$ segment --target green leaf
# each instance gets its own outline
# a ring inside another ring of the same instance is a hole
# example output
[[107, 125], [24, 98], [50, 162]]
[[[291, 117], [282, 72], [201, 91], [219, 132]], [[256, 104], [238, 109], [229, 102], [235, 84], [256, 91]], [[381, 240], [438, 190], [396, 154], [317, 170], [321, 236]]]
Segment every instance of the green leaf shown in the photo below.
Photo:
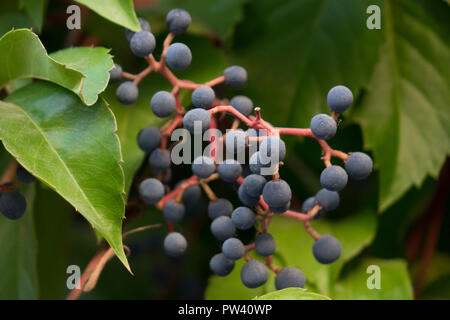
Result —
[[310, 292], [305, 289], [299, 288], [288, 288], [276, 291], [254, 298], [254, 300], [332, 300], [328, 297], [315, 293]]
[[37, 28], [37, 32], [39, 33], [40, 32], [42, 28], [44, 12], [45, 8], [45, 0], [18, 0], [20, 9], [24, 9], [27, 14], [35, 27]]
[[86, 6], [101, 16], [115, 23], [134, 31], [139, 31], [140, 27], [134, 8], [132, 0], [76, 0], [76, 2], [80, 3]]
[[90, 222], [109, 243], [124, 265], [129, 268], [122, 246], [121, 228], [124, 215], [124, 175], [120, 163], [122, 159], [119, 142], [116, 133], [116, 124], [113, 114], [101, 100], [93, 108], [86, 108], [76, 96], [62, 88], [46, 82], [40, 82], [25, 87], [15, 92], [7, 98], [6, 102], [0, 102], [0, 137], [6, 149], [30, 172], [53, 188]]
[[82, 88], [84, 75], [78, 71], [67, 67], [57, 62], [48, 56], [46, 51], [38, 37], [28, 29], [19, 29], [8, 32], [0, 40], [0, 88], [14, 80], [21, 78], [36, 78], [51, 81], [76, 93], [79, 94]]
[[246, 12], [246, 20], [237, 29], [235, 36], [235, 61], [248, 69], [248, 82], [245, 89], [247, 93], [262, 110], [262, 115], [277, 125], [288, 125], [298, 127], [308, 127], [312, 116], [320, 112], [329, 112], [326, 102], [327, 91], [337, 84], [347, 85], [356, 95], [361, 86], [369, 81], [374, 65], [378, 58], [378, 48], [383, 37], [380, 30], [369, 30], [366, 26], [366, 10], [369, 5], [378, 5], [382, 7], [382, 0], [277, 0], [258, 0], [250, 3]]
[[441, 1], [420, 0], [415, 1], [402, 0], [387, 2], [384, 14], [385, 22], [383, 27], [387, 40], [383, 48], [381, 58], [357, 114], [357, 120], [363, 128], [366, 146], [374, 151], [376, 165], [380, 168], [380, 181], [379, 204], [382, 212], [402, 196], [413, 186], [420, 186], [427, 175], [436, 178], [450, 150], [450, 93], [448, 89], [450, 85], [450, 53], [449, 46], [450, 10], [446, 4]]
[[109, 70], [114, 68], [112, 57], [109, 53], [109, 50], [101, 47], [78, 47], [58, 51], [51, 54], [50, 57], [66, 66], [66, 67], [80, 71], [86, 76], [81, 92], [81, 96], [87, 105], [92, 105], [97, 101], [99, 93], [104, 91], [109, 82]]
[[[371, 210], [367, 210], [353, 214], [345, 218], [338, 220], [314, 220], [312, 224], [314, 228], [322, 235], [327, 234], [334, 236], [339, 240], [342, 246], [342, 250], [341, 257], [334, 263], [327, 265], [323, 265], [316, 261], [312, 253], [312, 248], [314, 241], [306, 231], [302, 230], [303, 224], [286, 217], [274, 217], [271, 222], [269, 230], [276, 240], [277, 244], [277, 251], [286, 263], [279, 267], [292, 266], [300, 268], [304, 273], [308, 283], [315, 285], [320, 293], [333, 297], [333, 286], [345, 262], [355, 256], [366, 246], [371, 243], [374, 237], [377, 225], [376, 220], [376, 214]], [[333, 215], [332, 211], [329, 215]]]
[[[358, 261], [357, 265], [346, 273], [336, 284], [334, 299], [357, 300], [367, 300], [371, 299], [384, 300], [401, 300], [413, 298], [413, 291], [407, 268], [407, 264], [404, 260], [398, 259], [387, 260], [370, 258], [366, 258]], [[372, 265], [380, 267], [380, 289], [375, 288], [371, 289], [368, 288], [368, 282], [372, 283], [368, 277], [375, 276], [374, 272], [367, 273], [367, 268]]]
[[24, 13], [20, 12], [7, 12], [0, 14], [0, 36], [2, 36], [6, 33], [10, 31], [11, 29], [16, 28], [16, 29], [30, 27], [31, 25], [28, 18]]
[[21, 187], [20, 191], [27, 201], [27, 208], [23, 217], [14, 221], [6, 219], [3, 215], [0, 215], [0, 272], [2, 276], [0, 278], [0, 299], [38, 299], [37, 264], [37, 242], [35, 234], [33, 219], [33, 206], [35, 191], [35, 185], [26, 185]]
[[199, 23], [205, 26], [217, 35], [221, 40], [225, 40], [229, 38], [233, 35], [234, 29], [237, 23], [244, 19], [243, 5], [250, 0], [218, 0], [214, 1], [206, 0], [167, 0], [165, 1], [161, 1], [156, 4], [156, 8], [162, 11], [165, 13], [174, 8], [181, 8], [186, 10], [192, 15], [193, 24]]

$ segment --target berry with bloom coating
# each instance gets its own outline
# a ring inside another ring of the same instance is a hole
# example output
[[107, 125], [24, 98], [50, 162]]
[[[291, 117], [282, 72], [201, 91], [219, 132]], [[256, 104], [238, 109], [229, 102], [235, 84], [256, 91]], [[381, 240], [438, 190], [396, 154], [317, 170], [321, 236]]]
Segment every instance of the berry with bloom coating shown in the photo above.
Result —
[[[146, 20], [142, 18], [138, 18], [139, 23], [141, 28], [141, 31], [146, 31], [151, 32], [151, 28], [150, 24]], [[128, 29], [125, 29], [125, 35], [127, 40], [130, 41], [135, 33], [135, 32], [132, 31]]]
[[333, 118], [328, 115], [324, 114], [318, 114], [311, 119], [310, 128], [315, 137], [319, 139], [326, 140], [331, 139], [336, 134], [337, 128], [336, 122]]
[[160, 181], [156, 179], [152, 178], [148, 178], [141, 182], [139, 186], [139, 193], [142, 200], [146, 203], [150, 205], [151, 205], [155, 204], [161, 200], [165, 193], [165, 191], [164, 187]]
[[243, 86], [246, 83], [247, 79], [247, 72], [243, 67], [239, 66], [231, 66], [224, 70], [225, 82], [228, 86], [229, 86], [233, 88], [239, 88]]
[[246, 230], [250, 228], [255, 224], [256, 216], [254, 212], [250, 209], [246, 207], [239, 207], [234, 210], [232, 214], [231, 219], [236, 228], [242, 230]]
[[360, 152], [354, 152], [350, 154], [350, 155], [345, 164], [345, 168], [349, 175], [353, 178], [359, 180], [364, 179], [369, 176], [372, 170], [373, 166], [373, 161], [369, 156], [364, 153]]
[[193, 106], [198, 108], [209, 109], [213, 103], [215, 99], [215, 95], [214, 91], [211, 87], [207, 86], [201, 86], [193, 91], [191, 98]]
[[284, 208], [291, 200], [292, 194], [291, 190], [288, 184], [283, 180], [278, 181], [271, 181], [267, 183], [264, 187], [263, 192], [263, 198], [271, 210], [277, 213], [281, 213], [282, 212], [277, 212], [272, 209]]
[[336, 165], [333, 165], [328, 167], [323, 170], [320, 176], [320, 182], [322, 186], [328, 190], [333, 191], [339, 191], [343, 189], [347, 184], [348, 178], [346, 171], [341, 167]]
[[152, 110], [155, 115], [161, 118], [165, 118], [173, 114], [175, 110], [176, 106], [176, 101], [174, 96], [170, 92], [164, 91], [159, 91], [153, 95], [151, 99], [150, 104]]
[[199, 156], [193, 161], [192, 166], [192, 170], [195, 175], [200, 178], [203, 179], [207, 178], [212, 175], [215, 171], [215, 165], [213, 160], [209, 157], [203, 156]]
[[267, 281], [268, 277], [268, 271], [266, 266], [261, 262], [257, 260], [250, 260], [245, 264], [241, 270], [241, 280], [246, 287], [251, 288], [256, 288], [262, 285]]
[[178, 257], [180, 256], [186, 251], [187, 247], [187, 242], [184, 236], [181, 234], [177, 232], [172, 232], [168, 234], [164, 240], [164, 248], [167, 254], [172, 257]]
[[131, 81], [126, 81], [119, 85], [119, 86], [116, 90], [116, 95], [119, 102], [125, 105], [133, 104], [138, 99], [139, 93], [138, 87]]
[[331, 211], [337, 208], [339, 204], [340, 200], [339, 194], [338, 193], [334, 191], [330, 191], [326, 189], [321, 189], [315, 196], [315, 198], [318, 203], [322, 208], [322, 210], [327, 211]]
[[171, 10], [170, 10], [166, 17], [166, 24], [169, 31], [177, 35], [182, 33], [185, 32], [191, 23], [191, 18], [190, 14], [186, 11], [182, 9], [173, 9]]
[[138, 56], [139, 57], [145, 57], [153, 53], [154, 50], [156, 45], [156, 41], [154, 35], [151, 33], [147, 31], [140, 31], [135, 33], [131, 39], [130, 44], [130, 48], [134, 55]]
[[249, 174], [244, 180], [242, 184], [242, 187], [246, 194], [251, 197], [258, 198], [262, 194], [263, 190], [264, 187], [267, 182], [267, 181], [263, 176], [255, 174]]
[[238, 187], [238, 195], [239, 199], [245, 206], [252, 207], [256, 205], [259, 201], [260, 199], [259, 195], [258, 197], [252, 197], [248, 195], [242, 185]]
[[328, 235], [323, 235], [320, 239], [316, 240], [313, 246], [313, 254], [317, 261], [323, 264], [328, 264], [333, 262], [339, 258], [341, 254], [341, 244], [337, 239], [332, 236]]
[[27, 203], [25, 198], [17, 191], [13, 190], [11, 191], [7, 191], [0, 195], [0, 211], [7, 219], [14, 220], [18, 219], [23, 216], [26, 210]]
[[226, 199], [218, 199], [210, 202], [208, 206], [208, 216], [213, 220], [220, 216], [231, 216], [231, 215], [233, 211], [233, 207], [230, 201]]
[[150, 153], [160, 146], [162, 140], [162, 136], [159, 129], [156, 127], [152, 126], [148, 126], [140, 131], [138, 135], [137, 140], [138, 145], [142, 151]]
[[218, 170], [219, 176], [223, 181], [230, 183], [232, 183], [236, 181], [236, 179], [240, 177], [242, 173], [242, 168], [241, 164], [237, 161], [233, 159], [226, 159], [225, 161], [218, 166]]
[[291, 287], [296, 287], [303, 288], [305, 284], [306, 280], [304, 275], [302, 271], [294, 267], [286, 267], [281, 270], [281, 272], [276, 276], [275, 283], [276, 289], [279, 290]]
[[183, 124], [186, 129], [191, 133], [198, 134], [196, 133], [201, 133], [208, 129], [210, 125], [211, 119], [211, 115], [205, 110], [200, 108], [196, 108], [189, 111], [184, 115], [183, 120]]
[[230, 101], [230, 105], [234, 107], [235, 109], [241, 113], [246, 116], [249, 116], [254, 108], [253, 103], [251, 99], [245, 96], [241, 95], [238, 95], [233, 97]]
[[213, 220], [211, 224], [211, 231], [214, 236], [218, 239], [222, 241], [226, 240], [234, 235], [236, 231], [235, 226], [231, 220], [230, 217], [226, 216], [220, 216]]
[[268, 137], [261, 142], [259, 152], [266, 157], [271, 159], [272, 161], [277, 163], [284, 160], [286, 153], [286, 148], [285, 144], [280, 138], [276, 137]]
[[243, 244], [239, 239], [235, 238], [230, 238], [226, 240], [225, 240], [223, 244], [222, 245], [222, 252], [225, 256], [227, 258], [234, 261], [239, 259], [243, 257], [245, 253], [245, 248]]
[[219, 253], [219, 254], [214, 255], [211, 259], [209, 263], [210, 268], [213, 272], [215, 274], [222, 277], [228, 275], [233, 270], [235, 263], [231, 260], [225, 257], [223, 253]]
[[276, 249], [276, 243], [272, 235], [268, 233], [266, 233], [258, 235], [255, 241], [255, 250], [259, 255], [264, 257], [269, 256], [275, 253]]
[[109, 83], [111, 84], [119, 82], [122, 78], [122, 72], [123, 72], [122, 68], [119, 64], [115, 63], [113, 69], [109, 71], [110, 77]]
[[149, 159], [149, 163], [152, 167], [153, 168], [159, 171], [165, 170], [169, 168], [171, 166], [171, 162], [170, 153], [168, 150], [164, 149], [156, 148], [150, 155]]
[[352, 104], [353, 100], [353, 95], [349, 88], [341, 85], [338, 85], [329, 90], [327, 97], [327, 101], [329, 108], [333, 111], [338, 113], [343, 112], [348, 109], [348, 107]]
[[188, 46], [182, 43], [172, 43], [168, 48], [166, 52], [166, 59], [167, 65], [171, 68], [175, 70], [183, 70], [187, 68], [190, 64], [192, 60], [192, 55], [190, 50]]
[[171, 201], [167, 202], [163, 209], [163, 215], [166, 221], [174, 223], [176, 223], [180, 222], [183, 218], [185, 214], [185, 209], [184, 205], [173, 200], [169, 200]]

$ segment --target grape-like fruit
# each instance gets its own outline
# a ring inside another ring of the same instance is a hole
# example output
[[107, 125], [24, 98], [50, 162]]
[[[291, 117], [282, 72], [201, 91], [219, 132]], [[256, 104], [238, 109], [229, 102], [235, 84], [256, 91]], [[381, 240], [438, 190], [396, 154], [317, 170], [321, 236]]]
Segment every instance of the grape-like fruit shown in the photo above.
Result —
[[182, 200], [183, 204], [187, 207], [191, 207], [197, 203], [201, 200], [202, 193], [201, 188], [198, 184], [190, 186], [189, 187], [185, 189], [182, 196]]
[[233, 212], [231, 216], [231, 219], [232, 223], [237, 227], [235, 228], [242, 230], [246, 230], [250, 228], [255, 224], [256, 216], [254, 212], [250, 209], [246, 207], [237, 207]]
[[170, 200], [170, 201], [166, 203], [163, 209], [163, 215], [166, 221], [173, 222], [171, 223], [176, 223], [180, 222], [183, 218], [185, 214], [185, 209], [184, 205], [173, 200]]
[[239, 199], [244, 205], [248, 207], [252, 207], [256, 205], [259, 202], [260, 198], [261, 197], [252, 197], [248, 195], [242, 185], [238, 187], [238, 195]]
[[318, 114], [311, 119], [310, 128], [315, 137], [319, 139], [326, 140], [331, 139], [336, 134], [337, 128], [336, 122], [333, 118], [328, 115], [324, 114]]
[[268, 277], [268, 271], [266, 266], [261, 262], [257, 260], [250, 260], [242, 267], [241, 272], [241, 280], [246, 287], [251, 288], [256, 288], [262, 285], [267, 281]]
[[232, 183], [236, 181], [236, 179], [240, 177], [242, 173], [242, 168], [241, 164], [237, 161], [233, 159], [226, 159], [225, 161], [218, 166], [218, 170], [219, 176], [223, 181], [230, 183]]
[[306, 280], [304, 275], [302, 271], [294, 267], [286, 267], [281, 270], [281, 272], [276, 276], [275, 283], [276, 289], [279, 290], [291, 287], [296, 287], [303, 288], [305, 284]]
[[231, 237], [235, 234], [236, 230], [235, 226], [229, 216], [220, 216], [213, 220], [211, 224], [211, 231], [214, 236], [218, 239], [222, 241], [223, 241]]
[[139, 186], [139, 193], [142, 200], [146, 203], [150, 205], [151, 205], [155, 204], [161, 200], [165, 193], [165, 191], [164, 187], [160, 181], [156, 179], [152, 178], [148, 178], [141, 182]]
[[241, 129], [236, 129], [238, 130], [231, 130], [227, 131], [225, 139], [225, 144], [227, 151], [236, 154], [240, 154], [244, 152], [248, 142], [248, 138], [246, 134], [246, 132]]
[[312, 209], [313, 209], [316, 203], [316, 201], [315, 197], [309, 197], [304, 201], [302, 205], [302, 209], [301, 209], [303, 213], [307, 213]]
[[235, 238], [230, 238], [226, 240], [225, 240], [222, 245], [222, 252], [225, 256], [227, 258], [234, 261], [239, 259], [243, 257], [245, 253], [245, 248], [243, 244], [239, 239]]
[[131, 39], [130, 44], [130, 48], [134, 55], [138, 57], [145, 57], [153, 53], [154, 50], [156, 45], [156, 41], [154, 35], [151, 33], [147, 31], [140, 31], [135, 33]]
[[332, 236], [328, 235], [324, 235], [319, 239], [314, 242], [313, 249], [313, 254], [317, 261], [323, 264], [328, 264], [333, 262], [339, 258], [341, 254], [341, 244], [337, 239]]
[[247, 72], [243, 67], [239, 66], [231, 66], [227, 68], [226, 68], [224, 72], [225, 79], [225, 83], [229, 86], [233, 88], [239, 88], [243, 86], [246, 83], [247, 79]]
[[327, 102], [329, 107], [332, 111], [340, 113], [345, 111], [351, 105], [353, 101], [353, 97], [352, 93], [350, 89], [342, 85], [338, 85], [329, 90], [327, 97]]
[[233, 211], [233, 207], [230, 201], [226, 199], [218, 199], [210, 202], [208, 206], [208, 216], [213, 220], [221, 216], [231, 216], [231, 215]]
[[190, 50], [188, 46], [182, 43], [174, 43], [169, 46], [166, 52], [166, 61], [169, 67], [176, 70], [183, 70], [187, 68], [190, 64], [192, 60], [192, 55]]
[[207, 178], [212, 175], [215, 171], [215, 165], [213, 160], [209, 157], [204, 156], [200, 156], [195, 159], [194, 160], [192, 164], [192, 170], [195, 175], [200, 178], [203, 179]]
[[276, 213], [281, 213], [285, 211], [286, 207], [290, 202], [292, 195], [291, 189], [287, 183], [283, 179], [278, 181], [270, 181], [264, 186], [263, 193], [263, 198], [271, 210]]
[[149, 163], [152, 167], [153, 168], [160, 171], [167, 169], [171, 166], [171, 162], [170, 153], [168, 150], [164, 149], [156, 148], [150, 155], [149, 159]]
[[350, 155], [345, 164], [345, 168], [349, 175], [353, 178], [359, 180], [364, 179], [369, 176], [372, 170], [373, 166], [373, 161], [369, 156], [364, 153], [360, 152], [354, 152], [350, 154]]
[[320, 182], [323, 188], [332, 191], [340, 191], [347, 185], [348, 177], [346, 172], [341, 166], [333, 165], [328, 167], [323, 170], [320, 176]]
[[267, 182], [267, 181], [263, 176], [256, 174], [249, 174], [244, 180], [242, 184], [242, 187], [246, 194], [251, 197], [258, 198], [262, 194], [263, 190], [264, 187]]
[[196, 133], [201, 133], [208, 129], [210, 125], [211, 120], [211, 116], [208, 111], [200, 108], [196, 108], [189, 111], [184, 115], [183, 120], [183, 124], [186, 129], [191, 133], [198, 134]]
[[145, 152], [150, 153], [160, 146], [162, 140], [162, 136], [159, 129], [156, 127], [152, 126], [148, 126], [140, 131], [137, 138], [137, 141], [139, 148]]
[[125, 105], [133, 104], [138, 99], [139, 91], [137, 85], [136, 85], [131, 81], [126, 81], [119, 85], [117, 89], [116, 90], [116, 95], [119, 102]]
[[255, 251], [261, 256], [266, 257], [271, 255], [275, 253], [276, 249], [276, 243], [272, 235], [268, 233], [266, 233], [258, 235], [255, 241]]
[[166, 19], [166, 24], [169, 31], [177, 35], [182, 33], [185, 32], [191, 23], [191, 18], [190, 14], [186, 11], [182, 9], [173, 9], [167, 14]]
[[115, 63], [114, 66], [114, 68], [109, 71], [110, 77], [109, 83], [111, 84], [119, 82], [122, 78], [122, 72], [123, 72], [122, 68], [119, 64]]
[[20, 165], [17, 167], [16, 174], [16, 175], [20, 182], [25, 183], [31, 183], [36, 181], [36, 178], [24, 168]]
[[159, 91], [153, 95], [151, 99], [150, 104], [152, 110], [155, 115], [161, 118], [165, 118], [173, 114], [175, 110], [176, 106], [176, 101], [174, 96], [170, 92], [164, 91]]
[[23, 216], [26, 210], [27, 203], [25, 198], [17, 191], [14, 190], [10, 191], [6, 191], [0, 195], [0, 212], [8, 219], [12, 220], [16, 220]]
[[[146, 20], [142, 18], [138, 18], [139, 24], [140, 22], [141, 31], [146, 31], [151, 32], [151, 28], [150, 24]], [[128, 29], [125, 29], [125, 35], [127, 40], [130, 41], [135, 33], [135, 32], [132, 31]]]
[[250, 169], [254, 174], [267, 176], [271, 175], [275, 172], [276, 166], [274, 162], [273, 164], [271, 159], [266, 157], [261, 157], [260, 152], [258, 151], [253, 154], [250, 158], [249, 162], [250, 166]]
[[167, 254], [172, 257], [178, 257], [182, 255], [186, 251], [187, 247], [187, 242], [184, 236], [181, 234], [177, 232], [171, 232], [165, 237], [164, 242], [164, 248]]
[[230, 105], [234, 107], [235, 109], [241, 113], [246, 116], [250, 115], [254, 107], [253, 103], [251, 99], [245, 96], [241, 95], [238, 95], [233, 97], [230, 101]]
[[269, 158], [276, 162], [279, 162], [284, 160], [286, 152], [286, 148], [285, 144], [280, 138], [276, 137], [268, 137], [260, 143], [260, 147], [259, 152]]
[[334, 210], [338, 207], [340, 200], [339, 194], [338, 193], [334, 191], [330, 191], [326, 189], [321, 189], [315, 196], [315, 198], [318, 203], [322, 208], [322, 210], [326, 211], [330, 211]]
[[235, 263], [231, 260], [225, 257], [223, 253], [219, 253], [219, 254], [214, 255], [211, 259], [209, 263], [210, 268], [213, 272], [215, 274], [222, 277], [227, 275], [230, 274], [234, 267]]
[[215, 95], [214, 91], [211, 87], [207, 86], [201, 86], [193, 91], [191, 98], [193, 106], [198, 108], [209, 109], [213, 103], [215, 99]]

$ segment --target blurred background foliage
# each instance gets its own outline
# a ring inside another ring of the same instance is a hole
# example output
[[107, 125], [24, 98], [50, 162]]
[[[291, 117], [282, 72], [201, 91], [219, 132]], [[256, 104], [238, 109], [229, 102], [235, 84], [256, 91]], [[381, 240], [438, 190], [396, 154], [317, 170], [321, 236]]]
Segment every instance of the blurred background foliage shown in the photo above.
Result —
[[[148, 19], [158, 42], [157, 59], [166, 33], [165, 16], [170, 9], [181, 6], [192, 14], [193, 24], [186, 34], [175, 39], [189, 45], [193, 54], [192, 66], [176, 74], [180, 77], [200, 82], [219, 76], [229, 64], [240, 64], [248, 70], [249, 82], [239, 93], [247, 95], [259, 106], [265, 119], [278, 126], [306, 127], [314, 114], [327, 111], [326, 94], [333, 85], [342, 84], [352, 89], [356, 102], [343, 117], [338, 133], [330, 142], [333, 147], [346, 151], [364, 150], [374, 156], [376, 172], [365, 182], [351, 182], [341, 194], [342, 203], [338, 209], [314, 224], [320, 232], [333, 234], [341, 241], [343, 248], [342, 258], [330, 266], [319, 265], [312, 256], [312, 241], [298, 223], [278, 217], [270, 226], [279, 248], [275, 261], [281, 266], [292, 265], [302, 268], [307, 278], [307, 289], [337, 299], [450, 299], [450, 218], [448, 201], [450, 178], [448, 157], [450, 150], [450, 6], [441, 0], [135, 0], [137, 15]], [[135, 275], [131, 276], [115, 258], [106, 266], [95, 289], [82, 295], [83, 299], [248, 299], [274, 290], [273, 280], [257, 290], [246, 289], [239, 280], [239, 264], [228, 278], [212, 277], [208, 265], [210, 257], [219, 251], [219, 246], [210, 233], [205, 200], [202, 206], [189, 210], [188, 216], [179, 228], [187, 237], [189, 248], [184, 258], [170, 259], [161, 251], [165, 228], [153, 229], [132, 235], [125, 241], [132, 251], [129, 260]], [[1, 298], [62, 299], [69, 293], [66, 287], [66, 266], [74, 264], [84, 268], [97, 250], [96, 238], [90, 226], [59, 196], [41, 183], [23, 190], [30, 205], [25, 219], [11, 223], [0, 217], [0, 271], [15, 268], [12, 277], [2, 280]], [[123, 28], [82, 7], [82, 30], [68, 31], [65, 25], [67, 17], [66, 7], [75, 2], [59, 0], [7, 0], [0, 3], [0, 34], [19, 27], [32, 27], [49, 52], [72, 46], [102, 46], [110, 48], [115, 60], [129, 72], [136, 73], [145, 66], [144, 60], [133, 57], [123, 34]], [[158, 90], [171, 88], [160, 75], [153, 74], [141, 83], [139, 101], [130, 107], [118, 104], [114, 96], [115, 86], [110, 87], [103, 95], [116, 116], [123, 154], [127, 188], [131, 198], [136, 194], [132, 177], [146, 174], [145, 155], [137, 148], [136, 135], [143, 126], [158, 123], [149, 109], [149, 98]], [[319, 176], [323, 165], [319, 158], [320, 149], [315, 141], [288, 137], [288, 157], [280, 173], [294, 191], [293, 209], [300, 209], [301, 202], [319, 189]], [[135, 208], [127, 211], [126, 229], [163, 221], [161, 214], [151, 207], [143, 211]], [[367, 7], [374, 4], [381, 8], [381, 30], [370, 30], [366, 27]], [[381, 269], [381, 290], [369, 290], [366, 285], [368, 265], [378, 265]], [[226, 197], [238, 204], [234, 190], [216, 180], [213, 185], [220, 197]], [[181, 166], [174, 169], [174, 178], [189, 177], [189, 170]], [[222, 97], [231, 97], [235, 92], [219, 85], [217, 92]], [[1, 149], [0, 166], [4, 168], [10, 157]], [[21, 282], [24, 268], [31, 277]], [[250, 239], [253, 235], [251, 231], [242, 234], [243, 239]], [[191, 102], [187, 94], [182, 97], [184, 106]]]

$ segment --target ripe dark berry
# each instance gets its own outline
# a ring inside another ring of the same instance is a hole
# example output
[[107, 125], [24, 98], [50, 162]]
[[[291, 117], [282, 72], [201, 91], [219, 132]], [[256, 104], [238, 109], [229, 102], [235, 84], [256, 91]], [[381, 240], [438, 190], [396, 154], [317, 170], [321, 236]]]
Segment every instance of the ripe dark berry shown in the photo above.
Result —
[[176, 101], [174, 96], [170, 92], [164, 91], [159, 91], [152, 96], [150, 103], [151, 108], [154, 114], [160, 118], [164, 118], [168, 117], [174, 113], [176, 106]]
[[343, 189], [347, 184], [348, 178], [346, 171], [341, 167], [336, 165], [333, 165], [328, 167], [323, 170], [320, 176], [320, 182], [322, 186], [328, 190], [333, 191], [339, 191]]
[[238, 195], [239, 199], [244, 205], [248, 207], [252, 207], [254, 206], [259, 202], [260, 198], [259, 196], [257, 197], [252, 197], [247, 194], [243, 186], [241, 184], [238, 189]]
[[219, 176], [223, 181], [230, 183], [232, 183], [236, 181], [236, 179], [240, 177], [242, 173], [242, 168], [241, 164], [237, 161], [233, 159], [226, 159], [225, 161], [218, 166], [218, 170]]
[[193, 91], [191, 98], [192, 99], [192, 103], [194, 107], [206, 109], [209, 109], [213, 103], [215, 99], [215, 95], [214, 91], [211, 87], [207, 86], [201, 86]]
[[303, 213], [307, 213], [315, 206], [316, 202], [316, 201], [315, 197], [309, 197], [303, 202], [302, 207], [302, 211]]
[[275, 253], [276, 249], [276, 243], [272, 235], [267, 233], [262, 234], [258, 235], [255, 241], [255, 250], [259, 255], [264, 257], [269, 256]]
[[254, 212], [250, 209], [246, 207], [237, 207], [233, 212], [231, 218], [232, 222], [236, 227], [238, 229], [242, 230], [246, 230], [250, 228], [255, 224], [256, 216]]
[[[146, 31], [151, 32], [151, 28], [150, 24], [146, 20], [142, 18], [138, 18], [139, 24], [140, 22], [141, 31]], [[130, 41], [135, 33], [135, 32], [132, 31], [128, 29], [125, 29], [125, 35], [127, 40]]]
[[284, 160], [286, 152], [286, 149], [285, 144], [280, 138], [276, 137], [268, 137], [260, 143], [260, 147], [259, 152], [272, 160], [277, 163]]
[[353, 97], [352, 93], [349, 88], [339, 85], [332, 88], [328, 93], [327, 98], [327, 102], [329, 107], [332, 111], [340, 113], [346, 111], [353, 101]]
[[186, 31], [189, 26], [191, 23], [191, 18], [190, 14], [186, 11], [182, 9], [173, 9], [167, 14], [166, 19], [166, 24], [169, 31], [175, 34], [180, 34]]
[[231, 260], [225, 257], [223, 253], [219, 253], [219, 254], [214, 255], [211, 259], [209, 263], [210, 268], [213, 272], [215, 274], [222, 277], [227, 275], [230, 274], [234, 267], [235, 263]]
[[264, 187], [263, 192], [263, 198], [271, 210], [276, 213], [281, 213], [287, 210], [282, 211], [290, 202], [292, 195], [291, 190], [288, 184], [283, 180], [277, 181], [271, 181], [267, 183]]
[[323, 235], [320, 239], [316, 240], [313, 246], [313, 254], [317, 261], [323, 264], [328, 264], [333, 262], [339, 258], [341, 254], [341, 244], [337, 239], [332, 236], [328, 235]]
[[230, 201], [226, 199], [216, 199], [218, 200], [211, 201], [208, 206], [208, 216], [213, 220], [220, 216], [231, 216], [231, 215], [233, 211], [233, 207]]
[[186, 251], [187, 247], [187, 242], [184, 236], [181, 234], [177, 232], [172, 232], [168, 234], [164, 240], [164, 248], [167, 254], [172, 257], [178, 257], [182, 255]]
[[211, 224], [211, 231], [214, 236], [218, 239], [222, 241], [223, 241], [231, 237], [235, 234], [236, 230], [234, 225], [229, 216], [220, 216], [213, 220]]
[[233, 97], [230, 101], [230, 105], [232, 106], [241, 113], [246, 116], [249, 116], [253, 110], [254, 107], [251, 99], [245, 96], [241, 95], [238, 95]]
[[353, 178], [359, 180], [367, 178], [370, 174], [372, 170], [373, 166], [373, 161], [369, 156], [364, 153], [360, 152], [354, 152], [350, 154], [350, 155], [345, 164], [345, 168], [349, 175]]
[[133, 104], [138, 99], [139, 91], [137, 86], [131, 81], [126, 81], [119, 85], [119, 86], [116, 90], [116, 95], [119, 102], [125, 105]]
[[241, 270], [241, 280], [246, 287], [251, 288], [256, 288], [262, 285], [267, 281], [268, 277], [268, 271], [266, 266], [261, 262], [257, 260], [250, 260], [245, 264]]
[[207, 178], [212, 175], [215, 171], [215, 165], [213, 160], [209, 157], [204, 156], [200, 156], [195, 159], [194, 160], [192, 164], [192, 170], [195, 175], [200, 178], [203, 179]]
[[277, 162], [272, 162], [272, 159], [265, 156], [261, 156], [260, 152], [255, 152], [250, 158], [249, 162], [250, 166], [250, 170], [255, 174], [259, 175], [268, 176], [274, 174], [275, 171], [277, 166], [276, 167]]
[[337, 128], [336, 122], [333, 118], [328, 115], [324, 114], [318, 114], [311, 119], [310, 128], [315, 137], [319, 139], [326, 140], [331, 139], [336, 134]]
[[205, 110], [200, 108], [196, 108], [189, 111], [184, 115], [183, 122], [184, 127], [191, 133], [198, 134], [203, 132], [209, 128], [211, 120], [211, 115]]
[[183, 204], [182, 203], [178, 203], [173, 200], [169, 200], [171, 201], [167, 202], [163, 209], [163, 215], [166, 221], [176, 223], [180, 222], [183, 218], [185, 214], [185, 208]]
[[249, 174], [244, 180], [242, 184], [242, 187], [246, 194], [250, 196], [250, 197], [259, 198], [263, 191], [263, 189], [267, 181], [263, 176], [255, 174]]
[[141, 182], [139, 186], [139, 193], [142, 200], [146, 203], [150, 205], [151, 205], [155, 204], [161, 200], [165, 193], [165, 191], [164, 187], [160, 181], [156, 179], [152, 178], [148, 178]]
[[26, 200], [18, 191], [13, 190], [11, 191], [6, 191], [0, 195], [0, 212], [8, 219], [12, 220], [16, 220], [23, 216], [26, 210], [27, 205]]
[[306, 280], [304, 275], [302, 271], [294, 267], [286, 267], [281, 270], [281, 272], [276, 276], [275, 283], [276, 289], [279, 290], [291, 287], [296, 287], [303, 288], [305, 284]]
[[171, 166], [171, 162], [170, 153], [168, 150], [164, 149], [156, 148], [150, 155], [149, 159], [149, 163], [152, 167], [153, 168], [160, 171], [167, 169]]
[[154, 50], [156, 45], [156, 41], [154, 35], [151, 33], [147, 31], [139, 31], [134, 34], [131, 39], [130, 44], [130, 48], [134, 55], [138, 56], [139, 57], [145, 57], [153, 53]]
[[223, 244], [222, 245], [222, 252], [225, 256], [227, 258], [234, 261], [239, 259], [243, 257], [245, 253], [245, 248], [243, 244], [239, 239], [235, 238], [230, 238], [226, 240], [225, 240]]
[[109, 83], [111, 84], [119, 82], [122, 78], [122, 72], [123, 72], [122, 68], [119, 64], [115, 63], [114, 66], [114, 68], [109, 71], [110, 77]]
[[318, 203], [322, 208], [323, 211], [330, 211], [334, 210], [338, 207], [340, 200], [339, 194], [338, 193], [334, 191], [330, 191], [325, 189], [321, 189], [315, 196], [315, 198]]
[[187, 68], [190, 64], [192, 60], [192, 55], [189, 47], [182, 43], [174, 43], [169, 46], [166, 52], [166, 59], [167, 65], [171, 68], [175, 70], [183, 70]]
[[142, 151], [149, 153], [150, 153], [160, 146], [162, 140], [162, 136], [159, 129], [156, 127], [152, 126], [148, 126], [140, 131], [138, 135], [137, 140], [138, 145]]
[[228, 86], [229, 86], [233, 88], [239, 88], [243, 86], [246, 83], [247, 79], [247, 72], [243, 67], [239, 66], [231, 66], [224, 70], [225, 82]]

